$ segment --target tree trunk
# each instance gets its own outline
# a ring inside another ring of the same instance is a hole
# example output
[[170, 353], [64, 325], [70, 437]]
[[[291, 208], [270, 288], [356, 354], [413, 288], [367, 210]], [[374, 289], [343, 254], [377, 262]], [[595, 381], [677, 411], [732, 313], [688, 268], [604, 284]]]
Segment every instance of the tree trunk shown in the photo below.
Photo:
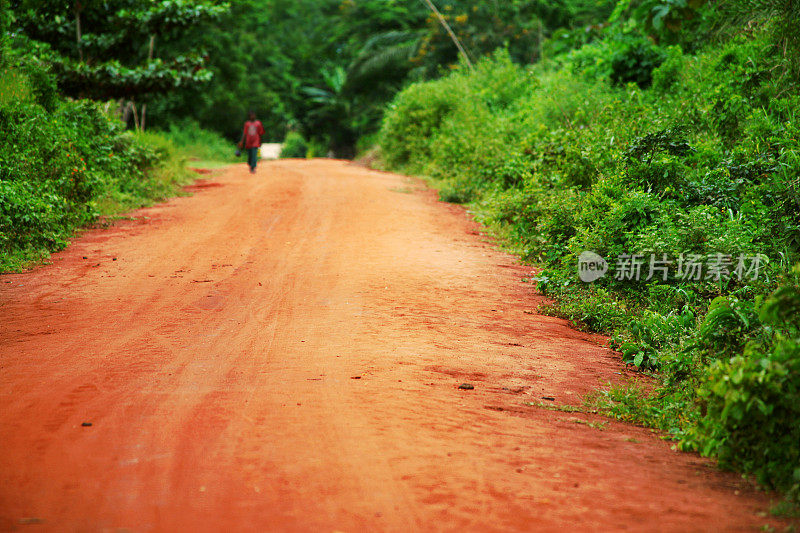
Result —
[[[147, 105], [145, 102], [142, 106], [141, 115], [140, 130], [144, 131], [145, 127], [146, 113], [147, 109]], [[148, 59], [150, 62], [153, 58], [154, 50], [155, 35], [154, 34], [150, 36], [149, 46]]]
[[135, 129], [138, 131], [141, 131], [141, 124], [139, 120], [139, 116], [136, 109], [135, 102], [131, 101], [130, 105], [133, 115]]
[[539, 19], [538, 37], [539, 53], [539, 61], [544, 61], [543, 32], [543, 21]]
[[127, 127], [128, 122], [130, 118], [131, 112], [131, 102], [122, 100], [120, 102], [120, 116], [123, 123]]
[[83, 7], [80, 1], [76, 1], [74, 5], [75, 20], [76, 26], [76, 43], [80, 62], [84, 61], [82, 46], [81, 40], [82, 41], [81, 17], [80, 15]]

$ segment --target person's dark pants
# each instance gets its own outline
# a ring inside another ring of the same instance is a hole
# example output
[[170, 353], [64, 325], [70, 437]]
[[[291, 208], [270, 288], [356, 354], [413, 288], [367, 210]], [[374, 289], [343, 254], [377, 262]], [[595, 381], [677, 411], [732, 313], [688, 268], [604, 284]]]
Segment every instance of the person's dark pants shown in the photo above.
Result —
[[255, 171], [257, 165], [258, 157], [258, 147], [252, 148], [247, 148], [248, 160], [248, 164], [251, 170], [251, 171]]

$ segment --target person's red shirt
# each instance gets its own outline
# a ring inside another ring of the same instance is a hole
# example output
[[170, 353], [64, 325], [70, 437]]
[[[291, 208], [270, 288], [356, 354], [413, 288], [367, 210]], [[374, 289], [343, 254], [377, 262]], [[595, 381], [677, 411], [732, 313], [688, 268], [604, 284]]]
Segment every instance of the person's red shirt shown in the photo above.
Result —
[[261, 144], [261, 137], [265, 132], [265, 131], [261, 122], [257, 120], [253, 121], [249, 121], [245, 122], [243, 136], [245, 140], [245, 148], [258, 148]]

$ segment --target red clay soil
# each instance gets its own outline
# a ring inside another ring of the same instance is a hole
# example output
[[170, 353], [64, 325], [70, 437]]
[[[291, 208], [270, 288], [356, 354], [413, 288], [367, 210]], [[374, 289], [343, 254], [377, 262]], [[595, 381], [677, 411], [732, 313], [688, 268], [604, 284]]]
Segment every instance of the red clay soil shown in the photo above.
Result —
[[609, 381], [623, 379], [621, 361], [596, 338], [571, 329], [567, 322], [533, 312], [543, 301], [524, 280], [532, 272], [492, 246], [461, 208], [441, 203], [417, 181], [336, 161], [281, 161], [264, 164], [253, 177], [240, 165], [192, 187], [196, 194], [133, 213], [131, 219], [108, 228], [87, 231], [48, 265], [28, 273], [0, 276], [0, 530], [35, 531], [476, 531], [643, 530], [654, 531], [752, 530], [767, 522], [768, 497], [697, 456], [677, 452], [651, 432], [590, 415], [546, 410], [525, 403], [579, 404], [582, 395]]

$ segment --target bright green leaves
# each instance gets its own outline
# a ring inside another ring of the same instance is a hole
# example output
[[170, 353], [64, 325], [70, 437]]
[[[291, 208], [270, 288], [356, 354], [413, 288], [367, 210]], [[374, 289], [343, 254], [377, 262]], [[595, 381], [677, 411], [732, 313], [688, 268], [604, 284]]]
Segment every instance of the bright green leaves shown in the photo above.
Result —
[[167, 93], [186, 86], [206, 83], [213, 74], [204, 68], [206, 60], [201, 50], [189, 52], [185, 40], [186, 34], [203, 29], [203, 24], [217, 20], [229, 9], [229, 5], [185, 0], [162, 0], [154, 2], [139, 0], [115, 0], [106, 2], [83, 2], [79, 11], [67, 5], [52, 4], [40, 9], [26, 9], [24, 4], [16, 9], [16, 24], [33, 40], [50, 44], [53, 50], [51, 58], [61, 91], [71, 96], [104, 99], [132, 98]]
[[204, 59], [195, 55], [184, 57], [180, 56], [170, 61], [155, 59], [133, 68], [128, 67], [116, 60], [94, 65], [66, 60], [55, 60], [54, 71], [59, 76], [59, 86], [68, 94], [75, 94], [99, 100], [115, 99], [123, 97], [129, 99], [139, 96], [166, 93], [179, 88], [209, 81], [212, 76], [211, 72], [203, 68]]
[[113, 22], [130, 34], [137, 33], [142, 36], [157, 34], [162, 38], [169, 35], [177, 30], [185, 30], [199, 24], [216, 21], [230, 9], [230, 3], [224, 2], [219, 4], [208, 2], [199, 2], [195, 0], [161, 0], [156, 2], [137, 2], [130, 7], [120, 9], [111, 15]]
[[33, 102], [0, 103], [0, 129], [4, 133], [0, 147], [0, 271], [21, 266], [26, 260], [41, 258], [43, 251], [53, 251], [65, 246], [74, 229], [95, 219], [98, 214], [97, 202], [110, 194], [127, 200], [130, 208], [157, 194], [149, 171], [161, 163], [164, 155], [135, 141], [131, 135], [123, 132], [120, 122], [108, 118], [95, 103], [88, 101], [63, 101], [59, 100], [51, 112]]
[[[769, 326], [763, 328], [762, 334], [749, 342], [741, 354], [730, 357], [722, 356], [709, 367], [706, 378], [698, 393], [706, 412], [691, 437], [707, 455], [716, 455], [724, 465], [754, 473], [762, 483], [796, 494], [800, 488], [796, 465], [800, 462], [800, 356], [800, 334], [797, 311], [800, 307], [800, 296], [796, 276], [800, 269], [798, 265], [793, 276], [788, 277], [760, 306], [758, 315]], [[731, 302], [716, 301], [704, 323], [706, 332], [712, 325], [729, 330], [744, 326], [753, 317], [749, 311], [743, 315]]]

